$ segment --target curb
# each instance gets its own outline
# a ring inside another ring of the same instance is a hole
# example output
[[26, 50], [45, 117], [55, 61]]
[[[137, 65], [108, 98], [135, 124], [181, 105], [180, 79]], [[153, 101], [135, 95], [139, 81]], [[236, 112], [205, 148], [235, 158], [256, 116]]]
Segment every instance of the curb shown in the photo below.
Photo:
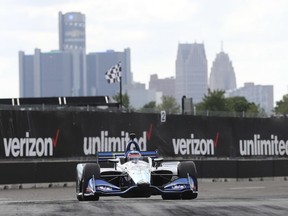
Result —
[[288, 181], [288, 177], [284, 176], [280, 177], [262, 177], [244, 178], [237, 178], [239, 179], [233, 178], [198, 178], [198, 182], [208, 183], [219, 182], [244, 182], [261, 181]]
[[49, 188], [55, 188], [76, 187], [76, 183], [74, 182], [55, 182], [53, 183], [34, 183], [16, 184], [10, 184], [0, 185], [0, 190], [21, 189], [32, 189]]

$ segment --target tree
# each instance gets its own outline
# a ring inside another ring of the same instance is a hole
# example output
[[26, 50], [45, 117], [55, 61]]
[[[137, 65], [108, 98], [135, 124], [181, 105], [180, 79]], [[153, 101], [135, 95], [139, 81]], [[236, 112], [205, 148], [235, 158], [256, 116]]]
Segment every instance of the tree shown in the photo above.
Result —
[[237, 97], [231, 97], [226, 99], [226, 107], [228, 111], [242, 112], [246, 112], [249, 108], [250, 104], [249, 103], [246, 99], [245, 97], [235, 96]]
[[[122, 95], [122, 107], [126, 108], [128, 109], [132, 107], [130, 107], [130, 103], [129, 96], [127, 94], [127, 93], [123, 94]], [[116, 102], [120, 103], [120, 93], [116, 94], [118, 95], [113, 96], [113, 98]]]
[[281, 114], [286, 115], [288, 112], [288, 94], [287, 94], [283, 96], [282, 100], [276, 102], [276, 106], [274, 110], [276, 114]]
[[262, 115], [266, 115], [264, 109], [262, 108], [259, 107], [261, 106], [254, 104], [256, 103], [251, 102], [253, 103], [249, 103], [249, 106], [246, 112], [249, 113], [255, 113], [259, 114], [261, 113]]
[[143, 106], [144, 109], [155, 109], [156, 107], [156, 102], [154, 101], [152, 101], [148, 103]]
[[252, 102], [248, 102], [246, 98], [245, 97], [237, 96], [235, 97], [227, 98], [226, 100], [227, 110], [231, 112], [245, 113], [247, 116], [247, 114], [252, 115], [250, 114], [254, 115], [257, 114], [257, 115], [261, 114], [262, 116], [266, 116], [265, 110], [259, 107], [259, 106]]
[[209, 88], [208, 90], [208, 94], [204, 96], [203, 102], [202, 102], [195, 106], [197, 110], [206, 111], [206, 110], [213, 111], [226, 111], [225, 100], [224, 93], [226, 92], [220, 90], [212, 91]]
[[159, 105], [155, 108], [159, 111], [164, 110], [168, 113], [170, 114], [174, 114], [179, 113], [180, 109], [180, 107], [177, 103], [175, 98], [170, 96], [162, 96], [162, 104]]
[[261, 113], [263, 115], [266, 113], [258, 106], [254, 103], [251, 103], [247, 101], [245, 97], [239, 97], [241, 96], [226, 98], [224, 96], [225, 92], [220, 90], [212, 91], [208, 88], [208, 94], [204, 96], [203, 102], [200, 103], [196, 105], [196, 110], [201, 111], [216, 111], [237, 112], [243, 113], [243, 112], [251, 114], [257, 114]]
[[156, 102], [154, 101], [152, 101], [148, 103], [143, 106], [140, 110], [142, 112], [148, 112], [146, 111], [150, 112], [153, 111], [151, 112], [155, 111], [156, 107]]

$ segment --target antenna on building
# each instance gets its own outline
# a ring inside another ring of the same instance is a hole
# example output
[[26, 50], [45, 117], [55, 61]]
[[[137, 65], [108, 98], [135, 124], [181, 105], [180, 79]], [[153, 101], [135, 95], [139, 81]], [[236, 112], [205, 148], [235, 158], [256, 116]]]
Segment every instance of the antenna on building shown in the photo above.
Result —
[[223, 41], [221, 39], [221, 52], [225, 52], [223, 50]]

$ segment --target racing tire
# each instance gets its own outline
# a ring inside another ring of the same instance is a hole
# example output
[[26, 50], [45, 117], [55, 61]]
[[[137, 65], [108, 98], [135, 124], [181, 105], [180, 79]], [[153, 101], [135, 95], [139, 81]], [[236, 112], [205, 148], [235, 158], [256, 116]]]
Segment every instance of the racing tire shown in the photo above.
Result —
[[184, 194], [183, 192], [181, 196], [183, 200], [185, 200], [196, 199], [198, 195], [197, 193], [188, 192], [184, 192]]
[[178, 177], [181, 178], [186, 178], [188, 172], [189, 176], [194, 177], [196, 180], [197, 176], [197, 172], [195, 163], [192, 161], [183, 161], [178, 164]]
[[79, 201], [83, 201], [83, 196], [82, 195], [78, 195], [77, 193], [77, 200]]
[[179, 194], [178, 194], [174, 193], [176, 194], [172, 193], [170, 194], [162, 194], [161, 196], [163, 200], [177, 200], [181, 199], [181, 195]]
[[[192, 161], [183, 161], [178, 164], [178, 177], [181, 178], [187, 178], [187, 174], [193, 178], [195, 186], [197, 191], [198, 189], [197, 172], [195, 163]], [[197, 198], [198, 195], [199, 194], [188, 191], [190, 192], [186, 192], [182, 193], [182, 199], [193, 199]]]
[[98, 164], [92, 163], [87, 163], [84, 167], [82, 175], [82, 198], [78, 199], [80, 201], [95, 201], [99, 200], [99, 195], [89, 196], [90, 197], [84, 196], [84, 194], [88, 185], [89, 180], [93, 177], [94, 174], [94, 179], [99, 179], [100, 177], [100, 168]]
[[83, 201], [82, 198], [82, 183], [81, 179], [78, 179], [78, 173], [76, 170], [76, 194], [77, 194], [76, 196], [78, 201]]

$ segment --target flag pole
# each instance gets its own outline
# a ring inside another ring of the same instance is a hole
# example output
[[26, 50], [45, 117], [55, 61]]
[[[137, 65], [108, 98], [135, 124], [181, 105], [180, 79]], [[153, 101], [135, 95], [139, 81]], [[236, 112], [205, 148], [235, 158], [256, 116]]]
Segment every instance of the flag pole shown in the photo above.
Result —
[[121, 62], [119, 62], [119, 63], [113, 66], [105, 73], [105, 77], [106, 77], [108, 83], [114, 83], [119, 82], [120, 84], [119, 103], [119, 107], [121, 111], [122, 109], [123, 102], [122, 99], [122, 79], [121, 70], [122, 72]]
[[120, 76], [120, 110], [122, 110], [122, 103], [123, 105], [122, 96], [122, 76]]

